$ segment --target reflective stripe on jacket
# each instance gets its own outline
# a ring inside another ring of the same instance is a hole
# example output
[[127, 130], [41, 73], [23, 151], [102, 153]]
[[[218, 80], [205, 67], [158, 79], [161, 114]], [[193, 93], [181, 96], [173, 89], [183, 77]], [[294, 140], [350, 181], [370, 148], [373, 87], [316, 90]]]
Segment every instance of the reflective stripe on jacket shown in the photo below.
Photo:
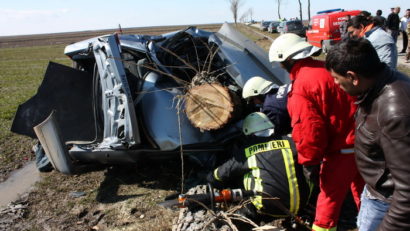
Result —
[[[229, 183], [229, 181], [234, 181], [239, 178], [243, 178], [243, 187], [247, 190], [255, 190], [260, 193], [257, 197], [252, 198], [252, 202], [257, 209], [270, 216], [279, 217], [288, 216], [285, 212], [275, 206], [271, 198], [277, 198], [291, 212], [295, 214], [306, 204], [309, 193], [309, 189], [302, 172], [301, 166], [297, 164], [296, 160], [297, 156], [296, 149], [292, 140], [288, 136], [274, 138], [270, 137], [254, 137], [250, 138], [239, 147], [234, 149], [234, 156], [222, 165], [217, 168], [213, 173], [208, 176], [208, 180], [212, 183], [216, 181], [219, 183]], [[209, 179], [211, 175], [213, 179]]]

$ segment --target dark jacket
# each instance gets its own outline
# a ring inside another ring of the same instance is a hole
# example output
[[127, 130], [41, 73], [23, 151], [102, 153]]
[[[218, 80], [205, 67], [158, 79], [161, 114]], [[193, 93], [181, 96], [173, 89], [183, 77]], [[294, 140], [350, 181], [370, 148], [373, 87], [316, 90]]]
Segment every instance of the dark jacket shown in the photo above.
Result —
[[275, 134], [287, 134], [291, 132], [290, 117], [287, 109], [287, 105], [288, 93], [291, 87], [291, 84], [286, 84], [281, 86], [277, 89], [273, 90], [265, 95], [264, 102], [260, 111], [266, 114], [273, 124], [274, 124]]
[[246, 190], [255, 190], [262, 193], [258, 196], [253, 198], [252, 202], [258, 210], [267, 215], [276, 217], [287, 215], [284, 211], [276, 206], [273, 200], [261, 198], [279, 198], [282, 205], [295, 215], [307, 202], [309, 191], [301, 166], [297, 164], [297, 156], [296, 149], [292, 140], [288, 136], [278, 137], [251, 137], [249, 136], [244, 139], [242, 144], [233, 148], [233, 157], [217, 168], [213, 173], [208, 175], [207, 180], [216, 187], [225, 187], [233, 181], [240, 180]]
[[379, 26], [384, 29], [385, 29], [386, 25], [386, 18], [382, 16], [375, 16], [374, 18], [373, 16], [373, 21], [375, 25]]
[[388, 211], [379, 227], [379, 230], [410, 230], [410, 78], [401, 73], [385, 67], [381, 76], [373, 88], [360, 98], [359, 96], [359, 105], [356, 117], [356, 133], [355, 146], [357, 165], [371, 195], [376, 198], [391, 203]]
[[399, 14], [394, 13], [390, 13], [388, 17], [386, 23], [386, 27], [391, 30], [399, 30], [400, 23], [400, 19], [398, 15]]
[[343, 39], [344, 39], [348, 37], [347, 28], [349, 21], [350, 20], [347, 20], [345, 21], [340, 24], [340, 28], [339, 28], [342, 40]]

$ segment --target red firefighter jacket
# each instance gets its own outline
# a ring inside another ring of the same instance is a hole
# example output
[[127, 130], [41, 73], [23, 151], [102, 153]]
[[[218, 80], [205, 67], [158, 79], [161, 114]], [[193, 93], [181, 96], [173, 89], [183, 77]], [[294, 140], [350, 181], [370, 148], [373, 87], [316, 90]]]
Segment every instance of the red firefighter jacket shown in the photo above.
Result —
[[353, 148], [354, 140], [354, 115], [356, 108], [354, 102], [354, 98], [345, 93], [339, 86], [335, 84], [333, 78], [324, 66], [324, 62], [309, 58], [296, 61], [290, 72], [290, 78], [293, 84], [292, 89], [288, 96], [288, 108], [291, 119], [291, 124], [293, 129], [292, 136], [296, 144], [298, 155], [298, 163], [305, 165], [312, 165], [319, 164], [327, 155], [338, 154], [341, 149]]

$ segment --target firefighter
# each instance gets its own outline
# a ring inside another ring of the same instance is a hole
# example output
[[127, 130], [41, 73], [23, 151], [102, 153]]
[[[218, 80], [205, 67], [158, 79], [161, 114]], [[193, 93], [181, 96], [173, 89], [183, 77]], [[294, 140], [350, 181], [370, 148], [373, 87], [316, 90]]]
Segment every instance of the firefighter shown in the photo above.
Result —
[[314, 183], [318, 174], [320, 191], [317, 202], [315, 219], [312, 228], [317, 231], [336, 230], [341, 207], [350, 187], [358, 209], [360, 205], [360, 194], [363, 189], [364, 183], [358, 172], [355, 162], [353, 145], [354, 141], [354, 114], [356, 109], [353, 98], [348, 95], [335, 84], [333, 78], [326, 69], [323, 61], [315, 60], [310, 56], [318, 54], [317, 48], [308, 43], [302, 38], [294, 34], [282, 34], [272, 44], [269, 51], [269, 62], [280, 62], [281, 66], [289, 72], [293, 88], [289, 91], [287, 108], [291, 119], [292, 137], [295, 141], [298, 154], [298, 163], [303, 165], [305, 176]]
[[[251, 211], [257, 212], [259, 218], [287, 217], [290, 214], [296, 215], [305, 205], [308, 199], [309, 193], [308, 185], [303, 175], [301, 166], [297, 164], [297, 153], [293, 142], [291, 138], [275, 132], [274, 126], [266, 115], [260, 112], [255, 112], [250, 114], [245, 118], [242, 129], [245, 137], [238, 142], [232, 150], [233, 157], [224, 163], [207, 176], [207, 180], [215, 187], [220, 188], [227, 187], [239, 187], [234, 183], [239, 180], [245, 190], [254, 190], [259, 192], [258, 196], [252, 198]], [[255, 213], [249, 217], [255, 218]], [[278, 198], [279, 202], [272, 198]]]
[[263, 78], [259, 76], [255, 76], [247, 80], [243, 88], [242, 94], [243, 98], [248, 100], [258, 107], [260, 107], [260, 111], [268, 116], [268, 117], [275, 126], [275, 131], [279, 134], [285, 134], [290, 133], [291, 129], [290, 124], [290, 119], [289, 115], [287, 111], [287, 96], [288, 92], [291, 88], [291, 84], [287, 84], [279, 86], [270, 81]]

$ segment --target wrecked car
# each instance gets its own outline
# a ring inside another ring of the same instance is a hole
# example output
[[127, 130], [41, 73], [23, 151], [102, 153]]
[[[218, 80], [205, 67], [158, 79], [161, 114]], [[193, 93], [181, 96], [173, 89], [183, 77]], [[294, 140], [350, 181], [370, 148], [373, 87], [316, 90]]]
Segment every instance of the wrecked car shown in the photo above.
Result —
[[276, 64], [269, 63], [267, 53], [228, 24], [224, 24], [218, 32], [210, 32], [191, 27], [183, 30], [156, 36], [115, 34], [93, 38], [68, 45], [63, 52], [73, 60], [73, 68], [50, 62], [42, 82], [35, 96], [18, 107], [11, 130], [16, 133], [26, 135], [38, 139], [54, 167], [59, 171], [66, 174], [73, 174], [76, 163], [132, 163], [146, 157], [161, 158], [180, 153], [182, 149], [185, 155], [194, 155], [199, 153], [223, 151], [226, 143], [239, 135], [241, 119], [245, 117], [247, 112], [245, 103], [240, 96], [243, 85], [250, 78], [257, 75], [269, 79], [279, 85], [290, 82], [287, 73]]

